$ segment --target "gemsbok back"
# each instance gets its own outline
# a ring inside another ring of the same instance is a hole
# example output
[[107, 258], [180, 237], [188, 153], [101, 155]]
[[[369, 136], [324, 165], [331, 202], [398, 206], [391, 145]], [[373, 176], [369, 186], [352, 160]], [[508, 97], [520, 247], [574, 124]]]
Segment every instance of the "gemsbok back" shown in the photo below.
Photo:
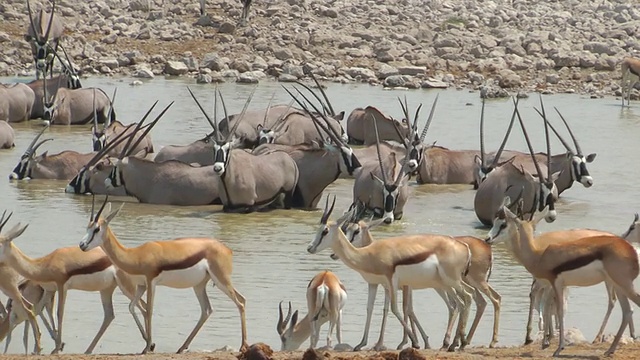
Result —
[[219, 241], [211, 238], [186, 237], [170, 240], [146, 242], [138, 247], [128, 248], [120, 243], [110, 227], [111, 222], [121, 210], [123, 206], [112, 212], [107, 196], [96, 215], [92, 210], [86, 233], [79, 246], [85, 252], [100, 246], [115, 266], [130, 275], [133, 283], [137, 288], [132, 304], [138, 301], [146, 290], [146, 311], [143, 315], [145, 322], [146, 345], [142, 352], [143, 354], [153, 350], [152, 324], [156, 286], [164, 286], [183, 289], [193, 288], [201, 308], [200, 318], [192, 331], [177, 352], [181, 353], [188, 348], [191, 342], [211, 314], [212, 310], [206, 290], [206, 286], [210, 279], [226, 295], [232, 300], [239, 310], [242, 336], [240, 351], [248, 349], [245, 313], [246, 299], [233, 287], [231, 279], [233, 251]]
[[0, 120], [0, 149], [10, 149], [15, 147], [15, 133], [13, 128], [8, 122], [4, 120]]
[[44, 108], [43, 119], [50, 124], [65, 125], [82, 125], [91, 122], [97, 114], [97, 123], [104, 123], [109, 115], [112, 122], [116, 120], [116, 114], [110, 107], [110, 100], [106, 93], [102, 90], [97, 88], [88, 88], [70, 89], [62, 87], [58, 87], [57, 91], [52, 95], [48, 94], [47, 80], [44, 80]]
[[346, 289], [339, 279], [333, 272], [325, 270], [314, 276], [308, 284], [306, 293], [308, 313], [303, 318], [299, 319], [298, 310], [291, 314], [291, 305], [290, 301], [287, 315], [283, 320], [282, 301], [279, 305], [279, 317], [277, 325], [277, 331], [281, 339], [281, 351], [297, 350], [306, 339], [311, 337], [310, 348], [316, 349], [319, 338], [319, 332], [322, 325], [328, 321], [330, 322], [327, 338], [327, 348], [331, 348], [331, 338], [335, 326], [338, 343], [342, 343], [341, 331], [342, 321], [342, 310], [346, 303], [347, 299]]
[[21, 122], [29, 120], [31, 116], [32, 109], [34, 105], [35, 97], [34, 91], [26, 85], [21, 83], [18, 83], [9, 85], [0, 84], [0, 120], [4, 120], [8, 122]]

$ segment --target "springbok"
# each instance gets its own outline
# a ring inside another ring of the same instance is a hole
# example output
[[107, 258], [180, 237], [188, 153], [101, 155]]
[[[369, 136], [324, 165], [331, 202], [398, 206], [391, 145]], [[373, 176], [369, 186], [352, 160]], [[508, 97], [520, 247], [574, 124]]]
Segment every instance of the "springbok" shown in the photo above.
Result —
[[369, 318], [373, 303], [370, 296], [376, 292], [371, 290], [372, 284], [384, 284], [390, 299], [391, 310], [410, 337], [414, 349], [419, 347], [416, 336], [404, 320], [398, 308], [396, 296], [399, 287], [405, 287], [409, 289], [430, 287], [451, 290], [451, 294], [460, 312], [457, 333], [452, 346], [460, 342], [460, 350], [467, 345], [465, 333], [473, 289], [463, 281], [462, 276], [468, 272], [472, 253], [467, 245], [448, 236], [438, 235], [405, 235], [372, 242], [370, 245], [360, 248], [354, 247], [345, 236], [341, 228], [344, 223], [354, 215], [354, 207], [336, 221], [327, 221], [335, 204], [335, 196], [332, 205], [328, 208], [328, 198], [314, 239], [307, 248], [308, 253], [315, 254], [330, 247], [343, 263], [359, 273], [370, 285], [368, 313]]
[[[55, 293], [47, 293], [43, 287], [33, 281], [23, 280], [18, 286], [23, 298], [34, 306], [33, 310], [36, 315], [39, 315], [53, 340], [55, 341], [57, 332], [53, 318], [53, 300]], [[13, 302], [10, 297], [7, 301], [7, 315], [0, 324], [0, 341], [6, 338], [4, 352], [6, 355], [11, 342], [13, 329], [23, 322], [27, 320], [25, 312], [19, 311], [13, 311]], [[23, 342], [26, 353], [28, 350], [29, 324], [25, 323], [23, 338]], [[44, 310], [49, 318], [45, 317]]]
[[[213, 168], [214, 173], [218, 180], [218, 192], [225, 212], [251, 212], [275, 205], [281, 207], [288, 208], [292, 206], [299, 174], [296, 162], [284, 151], [274, 151], [259, 155], [254, 155], [247, 151], [239, 148], [241, 140], [234, 137], [235, 131], [239, 126], [253, 95], [253, 91], [244, 106], [242, 112], [227, 136], [223, 138], [216, 122], [218, 94], [220, 97], [225, 114], [225, 118], [229, 118], [222, 96], [217, 89], [214, 96], [214, 114], [213, 118], [215, 142], [213, 152], [214, 163]], [[205, 115], [204, 109], [198, 105]]]
[[[483, 224], [488, 226], [492, 225], [494, 216], [502, 205], [505, 194], [514, 197], [524, 188], [522, 196], [527, 211], [537, 208], [538, 212], [548, 206], [549, 210], [546, 214], [545, 221], [552, 222], [556, 219], [555, 202], [557, 195], [557, 189], [554, 182], [557, 178], [558, 173], [552, 174], [549, 162], [551, 157], [546, 156], [547, 162], [547, 173], [545, 177], [533, 151], [529, 137], [515, 102], [514, 112], [518, 119], [521, 127], [537, 174], [537, 178], [524, 168], [522, 164], [514, 165], [514, 159], [504, 162], [491, 171], [487, 177], [479, 186], [474, 199], [474, 209], [477, 217]], [[550, 153], [548, 122], [544, 121], [547, 153]]]
[[[634, 288], [633, 282], [640, 274], [640, 265], [638, 261], [638, 254], [632, 245], [624, 239], [614, 235], [600, 235], [583, 237], [572, 241], [551, 244], [544, 248], [538, 246], [533, 235], [536, 219], [524, 220], [509, 210], [510, 198], [506, 196], [486, 240], [490, 244], [502, 241], [509, 241], [516, 259], [535, 278], [550, 284], [554, 289], [559, 327], [559, 345], [553, 356], [558, 356], [565, 346], [564, 323], [564, 287], [569, 286], [592, 286], [607, 279], [611, 282], [622, 309], [622, 321], [614, 340], [605, 355], [614, 354], [622, 335], [631, 320], [632, 311], [629, 300], [640, 307], [640, 296]], [[516, 201], [518, 210], [522, 208], [523, 203], [521, 199]]]
[[94, 155], [93, 153], [83, 154], [69, 150], [49, 156], [47, 151], [37, 157], [36, 153], [37, 149], [46, 142], [54, 139], [45, 139], [38, 142], [39, 139], [48, 127], [47, 125], [41, 131], [32, 141], [25, 151], [20, 160], [9, 176], [10, 180], [37, 179], [71, 180], [79, 171]]
[[20, 122], [29, 120], [31, 115], [32, 109], [34, 105], [35, 97], [33, 90], [26, 85], [21, 83], [8, 85], [0, 84], [0, 120], [4, 120], [8, 122]]
[[62, 125], [82, 125], [91, 122], [97, 114], [97, 123], [104, 123], [110, 113], [110, 122], [116, 121], [116, 114], [110, 107], [110, 100], [106, 93], [102, 90], [97, 88], [88, 88], [70, 89], [58, 86], [57, 91], [51, 96], [47, 93], [48, 88], [45, 79], [43, 88], [44, 92], [43, 106], [44, 110], [43, 119], [46, 123]]
[[[107, 196], [96, 215], [93, 206], [85, 236], [78, 246], [85, 252], [101, 246], [115, 266], [130, 275], [137, 288], [133, 302], [137, 302], [146, 290], [146, 313], [143, 313], [145, 323], [146, 345], [142, 353], [152, 350], [152, 324], [155, 290], [157, 285], [175, 288], [193, 288], [201, 308], [200, 318], [192, 331], [177, 352], [180, 353], [187, 349], [193, 339], [212, 312], [206, 290], [207, 283], [211, 280], [234, 302], [240, 312], [242, 337], [240, 351], [248, 349], [246, 330], [245, 308], [246, 300], [233, 286], [231, 281], [232, 263], [232, 250], [217, 240], [209, 238], [184, 238], [162, 241], [151, 241], [134, 248], [127, 248], [119, 242], [109, 225], [123, 207], [111, 212], [111, 205]], [[104, 209], [107, 215], [101, 218]]]
[[[376, 144], [378, 159], [378, 163], [364, 163], [358, 173], [355, 174], [355, 179], [353, 187], [353, 202], [363, 204], [367, 210], [372, 211], [375, 217], [385, 219], [385, 223], [389, 224], [395, 220], [400, 220], [403, 215], [403, 210], [409, 196], [409, 189], [407, 183], [407, 173], [405, 166], [408, 160], [410, 147], [407, 149], [407, 153], [401, 163], [397, 161], [395, 152], [389, 153], [389, 156], [383, 161], [380, 150], [379, 141]], [[373, 119], [373, 126], [377, 134], [377, 122]], [[410, 138], [413, 138], [413, 132], [410, 132]], [[419, 107], [416, 116], [417, 117], [419, 111]]]
[[[493, 304], [494, 312], [493, 335], [489, 347], [493, 348], [498, 342], [498, 329], [499, 325], [501, 296], [494, 290], [488, 282], [493, 262], [491, 247], [482, 240], [471, 236], [459, 236], [454, 239], [468, 245], [471, 252], [471, 260], [468, 273], [464, 277], [464, 281], [475, 289], [473, 294], [476, 307], [475, 317], [467, 335], [467, 343], [471, 342], [487, 304], [482, 294], [486, 295]], [[342, 231], [350, 242], [357, 248], [367, 246], [374, 242], [370, 231], [382, 222], [379, 220], [368, 222], [362, 220], [357, 221], [361, 216], [357, 215], [358, 209], [356, 215], [342, 226]], [[436, 288], [437, 293], [442, 297], [449, 310], [449, 321], [442, 348], [448, 348], [455, 312], [455, 302], [452, 304], [445, 291]], [[379, 340], [373, 349], [382, 349], [388, 308], [388, 297], [385, 297], [385, 306], [383, 310], [383, 317]], [[360, 344], [355, 348], [359, 349], [366, 345], [371, 318], [368, 314], [364, 337]], [[417, 326], [421, 333], [424, 332], [410, 306], [405, 313], [405, 321], [409, 313], [414, 315], [411, 319], [413, 324]], [[378, 284], [370, 284], [370, 288], [369, 299], [375, 301], [375, 295]], [[399, 350], [408, 341], [406, 332], [402, 342], [398, 347]], [[428, 344], [428, 337], [423, 335], [426, 344]], [[336, 255], [331, 258], [337, 259]]]
[[628, 107], [630, 105], [630, 101], [631, 91], [636, 83], [640, 81], [640, 59], [630, 57], [622, 59], [621, 68], [622, 75], [621, 88], [622, 106], [624, 107], [625, 94], [626, 92], [627, 103]]
[[[95, 249], [89, 252], [82, 251], [77, 247], [60, 248], [40, 258], [31, 258], [22, 252], [13, 242], [13, 238], [0, 239], [0, 261], [4, 262], [15, 269], [21, 276], [41, 284], [47, 292], [57, 292], [58, 296], [57, 317], [57, 331], [54, 349], [52, 355], [62, 351], [63, 320], [67, 290], [79, 290], [93, 292], [100, 292], [104, 313], [103, 323], [84, 354], [90, 354], [112, 321], [115, 317], [113, 309], [112, 296], [117, 285], [116, 278], [116, 269], [102, 249]], [[21, 234], [25, 231], [29, 224], [22, 226], [15, 225], [16, 233]], [[12, 213], [7, 217], [7, 221], [11, 217]], [[140, 332], [145, 338], [145, 332]]]
[[277, 331], [281, 339], [281, 351], [297, 350], [306, 339], [311, 337], [310, 348], [315, 349], [319, 340], [319, 332], [321, 327], [326, 321], [330, 322], [327, 338], [327, 348], [331, 348], [331, 337], [335, 326], [338, 343], [342, 343], [341, 331], [342, 315], [342, 310], [347, 300], [347, 294], [346, 289], [339, 279], [333, 272], [325, 270], [314, 276], [308, 284], [306, 293], [308, 312], [298, 323], [298, 310], [291, 314], [291, 305], [290, 301], [287, 316], [283, 320], [282, 301], [279, 305], [279, 317], [277, 325]]
[[[41, 343], [41, 333], [37, 322], [36, 315], [33, 310], [33, 304], [26, 300], [23, 296], [18, 286], [22, 279], [20, 275], [8, 264], [0, 261], [0, 290], [13, 301], [12, 310], [18, 312], [21, 317], [26, 317], [33, 331], [35, 340], [34, 351], [35, 354], [40, 354], [42, 350]], [[6, 215], [6, 209], [0, 218], [0, 242], [13, 240], [21, 235], [24, 230], [20, 231], [19, 226], [16, 225], [7, 232], [2, 235], [2, 230], [7, 223], [9, 219]], [[25, 345], [25, 355], [28, 352], [27, 345]]]
[[54, 0], [52, 0], [52, 5], [51, 12], [47, 13], [41, 8], [39, 12], [34, 19], [29, 0], [27, 0], [27, 6], [29, 21], [29, 26], [25, 36], [25, 40], [30, 43], [35, 64], [36, 70], [36, 78], [38, 79], [46, 77], [47, 73], [53, 70], [54, 52], [58, 49], [58, 44], [64, 32], [64, 27], [62, 22], [55, 12], [56, 5]]
[[376, 134], [372, 131], [371, 118], [374, 118], [379, 130], [379, 136], [380, 140], [391, 140], [403, 144], [406, 137], [407, 139], [410, 128], [407, 118], [402, 121], [397, 120], [385, 115], [376, 108], [372, 106], [368, 106], [365, 108], [357, 108], [352, 111], [348, 117], [346, 125], [349, 144], [358, 145], [372, 145], [376, 143]]
[[0, 120], [0, 149], [10, 149], [15, 147], [15, 133], [13, 128], [8, 122], [4, 120]]

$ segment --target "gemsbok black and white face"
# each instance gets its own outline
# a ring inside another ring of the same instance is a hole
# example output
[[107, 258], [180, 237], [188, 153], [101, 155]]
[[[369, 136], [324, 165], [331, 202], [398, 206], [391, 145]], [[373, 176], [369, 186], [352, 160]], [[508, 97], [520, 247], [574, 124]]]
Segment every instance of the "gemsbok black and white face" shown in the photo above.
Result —
[[124, 158], [117, 161], [110, 173], [108, 177], [105, 179], [104, 184], [107, 189], [110, 190], [114, 188], [123, 186], [125, 185], [124, 180], [122, 174], [121, 166], [128, 164], [128, 158]]
[[591, 187], [593, 184], [593, 179], [589, 172], [587, 168], [587, 163], [592, 163], [596, 156], [595, 152], [586, 156], [570, 154], [571, 160], [571, 171], [572, 179], [580, 183], [585, 187]]
[[222, 142], [216, 142], [213, 146], [213, 155], [214, 159], [213, 170], [218, 176], [222, 176], [225, 172], [228, 166], [230, 154], [231, 150], [239, 146], [241, 142], [237, 139], [233, 139], [232, 141]]

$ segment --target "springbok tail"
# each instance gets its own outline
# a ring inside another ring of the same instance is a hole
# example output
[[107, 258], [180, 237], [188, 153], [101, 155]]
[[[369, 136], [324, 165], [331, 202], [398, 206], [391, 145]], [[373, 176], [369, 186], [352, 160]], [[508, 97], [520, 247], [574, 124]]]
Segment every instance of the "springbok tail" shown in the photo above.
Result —
[[317, 288], [317, 293], [316, 302], [315, 313], [313, 317], [313, 321], [317, 321], [323, 308], [324, 308], [325, 303], [328, 299], [328, 290], [327, 286], [323, 284]]

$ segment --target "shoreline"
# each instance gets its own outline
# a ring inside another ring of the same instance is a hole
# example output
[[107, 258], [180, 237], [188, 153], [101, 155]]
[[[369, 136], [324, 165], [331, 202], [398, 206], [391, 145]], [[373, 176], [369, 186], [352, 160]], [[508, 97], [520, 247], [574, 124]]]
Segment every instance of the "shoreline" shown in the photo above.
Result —
[[[321, 80], [343, 83], [367, 83], [388, 88], [456, 88], [477, 90], [482, 86], [488, 87], [488, 97], [504, 97], [517, 92], [574, 93], [595, 97], [620, 96], [620, 61], [640, 48], [640, 11], [616, 1], [593, 4], [570, 1], [555, 3], [514, 1], [506, 3], [500, 0], [481, 2], [436, 1], [420, 7], [415, 0], [391, 0], [377, 6], [344, 0], [327, 3], [318, 1], [257, 3], [252, 6], [248, 26], [237, 26], [241, 6], [230, 0], [208, 0], [207, 15], [200, 17], [198, 1], [177, 0], [161, 9], [159, 0], [152, 10], [147, 8], [147, 1], [112, 1], [109, 6], [70, 0], [57, 6], [66, 28], [62, 43], [82, 75], [130, 76], [142, 79], [165, 75], [187, 77], [198, 83], [234, 82], [254, 84], [267, 78], [286, 83], [309, 77], [305, 76], [310, 70]], [[22, 38], [28, 23], [24, 2], [17, 0], [8, 0], [0, 16], [0, 42], [4, 48], [0, 53], [0, 76], [35, 76], [29, 46]], [[640, 92], [633, 90], [630, 99], [638, 100]]]

